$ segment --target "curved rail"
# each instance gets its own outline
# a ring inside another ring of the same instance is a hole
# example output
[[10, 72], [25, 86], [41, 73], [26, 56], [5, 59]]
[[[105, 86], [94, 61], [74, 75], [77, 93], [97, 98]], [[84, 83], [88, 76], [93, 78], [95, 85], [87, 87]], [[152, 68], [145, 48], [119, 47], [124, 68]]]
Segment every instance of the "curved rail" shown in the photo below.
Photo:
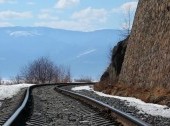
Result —
[[16, 120], [16, 116], [17, 118], [22, 111], [26, 105], [28, 101], [30, 92], [30, 87], [29, 87], [26, 92], [26, 93], [23, 103], [21, 105], [9, 119], [5, 122], [3, 126], [8, 126], [12, 125], [12, 123]]
[[80, 85], [95, 84], [93, 83], [59, 83], [55, 84], [48, 84], [34, 85], [27, 88], [25, 98], [23, 100], [21, 105], [20, 106], [19, 105], [17, 109], [9, 118], [3, 125], [4, 126], [10, 126], [15, 124], [13, 123], [17, 123], [21, 114], [22, 115], [25, 115], [23, 114], [24, 112], [24, 111], [28, 105], [28, 102], [30, 98], [32, 90], [33, 89], [37, 87], [48, 86], [54, 86], [54, 85], [58, 86], [61, 85], [59, 86], [63, 85], [61, 86], [72, 85]]
[[110, 106], [109, 105], [102, 102], [96, 100], [92, 98], [79, 94], [74, 92], [59, 88], [60, 87], [62, 86], [57, 86], [59, 87], [54, 88], [64, 94], [66, 94], [70, 96], [81, 100], [83, 99], [83, 101], [89, 102], [93, 104], [96, 104], [96, 107], [99, 107], [101, 110], [101, 107], [105, 109], [103, 110], [107, 110], [107, 113], [109, 109], [111, 111], [111, 115], [114, 117], [118, 118], [118, 122], [119, 121], [125, 125], [130, 126], [151, 126], [151, 125], [141, 120], [139, 120], [139, 119], [128, 114], [117, 109]]
[[[37, 88], [35, 87], [48, 86], [52, 86], [56, 85], [55, 91], [56, 90], [62, 93], [73, 97], [96, 105], [96, 107], [101, 108], [103, 108], [103, 110], [109, 110], [114, 117], [118, 118], [118, 120], [118, 121], [122, 122], [126, 122], [123, 124], [129, 124], [126, 126], [131, 126], [135, 125], [140, 126], [149, 126], [151, 125], [146, 123], [130, 115], [123, 112], [108, 105], [102, 102], [98, 101], [94, 99], [83, 95], [62, 89], [59, 87], [70, 85], [91, 85], [95, 83], [61, 83], [59, 84], [48, 84], [36, 85], [32, 86], [27, 89], [25, 97], [22, 103], [10, 118], [5, 122], [3, 126], [10, 126], [15, 124], [13, 123], [19, 122], [17, 121], [21, 119], [19, 119], [21, 115], [24, 115], [24, 111], [28, 106], [28, 102], [31, 96], [32, 89]], [[121, 117], [121, 120], [119, 120], [120, 119]]]

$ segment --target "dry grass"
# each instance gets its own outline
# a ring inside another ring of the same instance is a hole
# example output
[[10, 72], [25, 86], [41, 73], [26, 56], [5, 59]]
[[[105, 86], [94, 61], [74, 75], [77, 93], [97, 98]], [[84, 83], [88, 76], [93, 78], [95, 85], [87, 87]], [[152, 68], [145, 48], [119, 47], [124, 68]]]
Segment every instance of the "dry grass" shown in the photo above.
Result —
[[101, 91], [108, 94], [122, 96], [129, 97], [133, 97], [138, 98], [146, 102], [152, 103], [163, 104], [161, 105], [166, 105], [170, 106], [170, 92], [167, 88], [161, 87], [160, 86], [149, 88], [151, 89], [145, 88], [143, 86], [143, 88], [131, 85], [123, 84], [119, 83], [112, 85], [108, 85], [107, 81], [103, 81], [103, 82], [96, 84], [94, 87], [95, 90]]
[[110, 80], [106, 79], [105, 80], [100, 82], [96, 84], [95, 83], [94, 90], [95, 90], [106, 93], [107, 94], [111, 94], [111, 93], [113, 86], [114, 85], [109, 85], [109, 81]]

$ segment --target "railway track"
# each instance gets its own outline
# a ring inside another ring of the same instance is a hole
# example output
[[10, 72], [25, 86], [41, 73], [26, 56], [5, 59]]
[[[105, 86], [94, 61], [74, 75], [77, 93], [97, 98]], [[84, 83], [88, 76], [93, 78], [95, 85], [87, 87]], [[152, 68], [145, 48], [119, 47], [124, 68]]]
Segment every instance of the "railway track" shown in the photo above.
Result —
[[[43, 85], [39, 86], [33, 86], [28, 89], [27, 90], [26, 96], [23, 102], [23, 103], [16, 111], [3, 125], [4, 126], [120, 126], [123, 124], [128, 126], [137, 125], [142, 126], [146, 126], [150, 125], [148, 124], [128, 115], [100, 102], [90, 98], [70, 92], [60, 88], [61, 85]], [[67, 85], [69, 84], [65, 84], [61, 86]], [[123, 123], [121, 123], [117, 122], [119, 121]]]
[[24, 89], [23, 89], [18, 93], [21, 94], [13, 97], [14, 98], [6, 99], [4, 104], [2, 104], [2, 106], [0, 108], [1, 109], [0, 112], [0, 126], [2, 126], [8, 119], [8, 118], [19, 108], [17, 107], [21, 105], [23, 100], [25, 97], [25, 93], [26, 93]]

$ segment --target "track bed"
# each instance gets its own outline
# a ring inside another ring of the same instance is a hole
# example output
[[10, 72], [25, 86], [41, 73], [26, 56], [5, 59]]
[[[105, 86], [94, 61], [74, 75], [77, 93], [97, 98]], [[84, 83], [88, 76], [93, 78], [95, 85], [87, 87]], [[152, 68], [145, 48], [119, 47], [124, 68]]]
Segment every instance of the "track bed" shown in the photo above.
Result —
[[32, 108], [32, 112], [31, 112], [30, 116], [24, 125], [31, 126], [35, 125], [38, 126], [65, 126], [113, 126], [117, 126], [122, 125], [109, 117], [104, 113], [101, 112], [96, 109], [89, 106], [83, 103], [71, 98], [67, 96], [65, 96], [59, 93], [54, 90], [54, 86], [47, 86], [43, 87], [38, 87], [32, 90], [32, 102], [33, 104], [31, 108]]

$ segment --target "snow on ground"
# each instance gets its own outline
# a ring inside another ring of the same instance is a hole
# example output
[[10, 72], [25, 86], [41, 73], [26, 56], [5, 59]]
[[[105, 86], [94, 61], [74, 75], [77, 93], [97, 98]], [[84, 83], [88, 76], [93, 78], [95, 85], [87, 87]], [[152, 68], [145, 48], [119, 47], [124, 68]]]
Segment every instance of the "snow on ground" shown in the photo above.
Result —
[[[22, 88], [28, 87], [34, 85], [32, 84], [16, 84], [14, 85], [0, 85], [0, 101], [2, 101], [6, 98], [10, 98], [17, 94]], [[3, 103], [0, 103], [0, 107], [1, 105]]]
[[139, 99], [138, 99], [131, 97], [127, 97], [115, 96], [102, 93], [103, 92], [94, 91], [92, 87], [88, 86], [81, 86], [77, 87], [71, 89], [75, 91], [84, 90], [88, 90], [93, 91], [100, 96], [106, 97], [115, 98], [125, 101], [126, 105], [131, 106], [132, 106], [136, 107], [139, 111], [140, 109], [139, 113], [145, 113], [155, 116], [160, 116], [170, 118], [170, 108], [168, 108], [168, 107], [164, 105], [160, 105], [151, 103], [146, 103], [142, 101]]
[[4, 78], [1, 80], [1, 84], [12, 84], [12, 81], [6, 78]]
[[93, 89], [89, 86], [78, 86], [80, 87], [76, 87], [72, 88], [73, 91], [86, 90], [91, 90]]

